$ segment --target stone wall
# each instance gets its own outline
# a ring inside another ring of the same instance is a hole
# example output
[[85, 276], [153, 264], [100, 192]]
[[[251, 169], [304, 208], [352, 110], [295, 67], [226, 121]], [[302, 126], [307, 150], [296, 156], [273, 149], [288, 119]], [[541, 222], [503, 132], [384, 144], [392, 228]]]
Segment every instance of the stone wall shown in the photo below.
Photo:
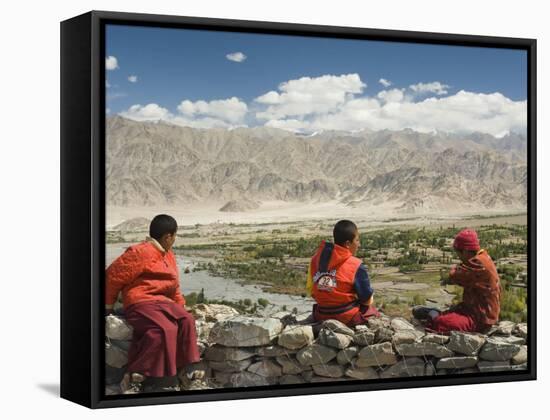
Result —
[[[191, 308], [195, 316], [202, 359], [199, 366], [206, 371], [206, 380], [199, 384], [182, 381], [185, 389], [258, 386], [281, 384], [292, 384], [451, 374], [519, 370], [527, 368], [527, 325], [502, 321], [486, 335], [454, 332], [449, 335], [427, 334], [421, 325], [414, 325], [402, 318], [383, 317], [369, 320], [369, 324], [350, 328], [335, 320], [312, 324], [307, 315], [299, 316], [288, 312], [275, 314], [268, 317], [256, 317], [240, 315], [233, 309], [222, 305], [200, 305]], [[131, 330], [122, 317], [110, 316], [106, 318], [106, 372], [107, 392], [111, 394], [119, 392], [118, 383], [122, 376], [127, 359], [126, 353], [131, 339]]]

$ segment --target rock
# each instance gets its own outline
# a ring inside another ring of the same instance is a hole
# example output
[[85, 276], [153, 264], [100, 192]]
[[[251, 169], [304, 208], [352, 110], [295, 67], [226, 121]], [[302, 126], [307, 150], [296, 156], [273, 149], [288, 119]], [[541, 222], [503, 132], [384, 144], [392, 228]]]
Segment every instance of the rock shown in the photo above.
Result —
[[250, 365], [247, 370], [252, 373], [262, 376], [267, 377], [275, 377], [282, 376], [283, 372], [281, 366], [280, 366], [270, 359], [264, 359]]
[[477, 365], [478, 368], [480, 372], [488, 372], [507, 371], [511, 370], [510, 362], [508, 361], [479, 361]]
[[368, 318], [367, 323], [368, 327], [371, 329], [385, 328], [389, 328], [390, 327], [391, 319], [387, 317], [381, 317], [372, 317]]
[[215, 322], [225, 320], [239, 315], [239, 312], [234, 308], [226, 305], [216, 304], [207, 304], [201, 303], [195, 305], [190, 308], [190, 312], [192, 313], [196, 320], [201, 320], [207, 322]]
[[218, 345], [214, 345], [206, 349], [204, 356], [205, 360], [221, 362], [226, 361], [239, 361], [251, 358], [255, 355], [255, 352], [249, 349], [244, 349], [232, 347], [227, 347]]
[[111, 339], [110, 342], [113, 345], [127, 352], [129, 349], [131, 345], [131, 341], [119, 340], [115, 340]]
[[465, 374], [475, 374], [479, 373], [479, 371], [476, 366], [471, 368], [468, 368], [459, 370], [452, 373]]
[[392, 343], [395, 347], [400, 344], [414, 343], [423, 337], [424, 333], [417, 330], [403, 329], [404, 330], [399, 330], [393, 335], [392, 339]]
[[442, 358], [437, 362], [436, 367], [438, 369], [462, 369], [474, 367], [478, 362], [478, 358], [473, 356], [465, 356], [463, 357], [450, 357]]
[[475, 356], [478, 352], [485, 342], [485, 337], [475, 334], [452, 331], [449, 342], [447, 346], [452, 351], [469, 356]]
[[482, 359], [492, 361], [501, 361], [510, 360], [513, 356], [519, 352], [521, 347], [518, 345], [512, 344], [502, 341], [497, 338], [487, 338], [486, 342], [481, 349], [478, 356]]
[[105, 388], [105, 394], [106, 396], [111, 395], [118, 395], [122, 393], [122, 392], [119, 385], [107, 385]]
[[510, 321], [500, 321], [497, 325], [495, 332], [494, 330], [494, 335], [499, 335], [510, 336], [516, 325], [514, 322]]
[[344, 366], [337, 364], [317, 364], [312, 366], [313, 370], [317, 375], [326, 377], [335, 378], [339, 378], [344, 376]]
[[527, 370], [528, 368], [528, 364], [526, 363], [521, 363], [523, 364], [513, 365], [510, 368], [510, 369], [515, 371], [518, 370]]
[[453, 356], [453, 352], [446, 347], [435, 343], [429, 342], [414, 342], [416, 343], [404, 344], [400, 344], [396, 346], [397, 353], [403, 356], [434, 356], [440, 358]]
[[409, 322], [403, 318], [397, 317], [391, 320], [390, 324], [391, 328], [395, 331], [406, 330], [415, 330], [415, 327]]
[[[198, 384], [204, 380], [196, 379], [192, 380], [187, 377], [187, 373], [185, 369], [181, 369], [178, 374], [177, 377], [182, 385], [185, 385], [185, 389], [189, 389], [191, 387], [202, 386]], [[192, 368], [197, 371], [201, 370], [205, 372], [206, 377], [211, 378], [212, 376], [212, 370], [209, 365], [205, 360], [201, 360], [192, 364]]]
[[284, 327], [288, 325], [294, 325], [299, 323], [299, 317], [301, 320], [301, 318], [298, 314], [290, 313], [292, 312], [288, 312], [284, 315], [281, 314], [283, 313], [278, 313], [274, 315], [270, 316], [277, 319], [280, 319], [283, 326]]
[[527, 346], [523, 344], [520, 348], [519, 352], [514, 355], [511, 360], [512, 365], [518, 365], [526, 363], [528, 358], [528, 353]]
[[427, 376], [431, 376], [436, 375], [436, 369], [432, 362], [428, 362], [430, 363], [426, 363], [425, 367], [425, 371], [424, 375]]
[[387, 368], [380, 373], [380, 378], [408, 377], [421, 376], [425, 376], [425, 363], [422, 359], [415, 357], [406, 358], [391, 366]]
[[282, 325], [279, 319], [267, 318], [255, 318], [243, 316], [239, 316], [217, 322], [211, 330], [209, 337], [209, 342], [231, 347], [247, 347], [260, 346], [272, 344], [272, 342], [282, 330]]
[[228, 383], [233, 387], [238, 387], [261, 386], [273, 385], [278, 382], [277, 378], [271, 378], [258, 375], [247, 371], [237, 373], [230, 375]]
[[257, 355], [267, 357], [273, 357], [286, 355], [295, 354], [298, 350], [292, 350], [276, 345], [257, 347], [255, 351]]
[[355, 334], [353, 330], [345, 325], [345, 324], [337, 320], [333, 319], [328, 319], [330, 320], [325, 320], [322, 324], [322, 328], [325, 329], [332, 331], [336, 333], [352, 336]]
[[450, 338], [449, 336], [442, 335], [438, 334], [434, 334], [430, 333], [431, 334], [426, 334], [422, 339], [422, 341], [427, 342], [432, 342], [434, 343], [443, 345], [448, 343]]
[[285, 375], [280, 378], [279, 383], [279, 384], [284, 385], [298, 384], [302, 384], [306, 382], [302, 377], [298, 375], [294, 375], [290, 374], [291, 375]]
[[379, 374], [374, 368], [370, 367], [365, 367], [361, 368], [357, 367], [351, 367], [345, 370], [345, 376], [360, 380], [377, 379], [379, 378]]
[[310, 382], [312, 383], [327, 382], [341, 382], [349, 380], [348, 378], [342, 377], [338, 378], [334, 378], [319, 376], [315, 375], [311, 378]]
[[287, 356], [276, 356], [276, 360], [282, 367], [282, 374], [298, 374], [304, 371], [304, 366], [298, 362], [298, 361], [295, 357]]
[[303, 324], [303, 325], [316, 323], [311, 312], [307, 312], [305, 313], [300, 313], [295, 315], [296, 322], [299, 324]]
[[307, 382], [311, 382], [311, 381], [313, 378], [314, 374], [313, 370], [309, 370], [301, 373], [302, 378]]
[[197, 344], [199, 351], [200, 356], [202, 357], [207, 348], [207, 346], [204, 342], [200, 342], [200, 340]]
[[312, 343], [314, 339], [313, 331], [311, 326], [307, 325], [287, 325], [284, 329], [278, 338], [278, 344], [285, 348], [294, 350], [299, 349], [303, 347]]
[[212, 371], [212, 377], [214, 382], [222, 386], [230, 383], [231, 376], [235, 374], [232, 372], [230, 372]]
[[115, 340], [122, 340], [127, 341], [132, 339], [133, 331], [132, 327], [126, 322], [126, 320], [118, 316], [113, 315], [109, 315], [105, 317], [105, 335], [109, 338]]
[[524, 338], [511, 335], [512, 336], [496, 336], [495, 334], [494, 338], [498, 339], [500, 341], [505, 342], [510, 344], [523, 345], [526, 343], [526, 339]]
[[181, 383], [181, 390], [191, 391], [213, 389], [214, 387], [208, 384], [206, 381], [202, 380], [191, 380], [187, 381], [187, 380], [183, 383]]
[[106, 342], [105, 345], [105, 360], [106, 364], [114, 368], [121, 368], [127, 365], [128, 359], [127, 352], [111, 344]]
[[394, 364], [397, 362], [397, 358], [393, 350], [391, 343], [386, 342], [384, 343], [376, 344], [365, 347], [361, 349], [355, 362], [355, 366], [360, 367], [381, 366]]
[[353, 337], [353, 342], [358, 345], [364, 346], [372, 344], [375, 342], [375, 331], [370, 330], [367, 326], [363, 325], [359, 325], [355, 327], [355, 333]]
[[105, 365], [105, 385], [116, 385], [118, 386], [122, 380], [123, 377], [125, 372], [125, 369], [121, 368], [117, 368], [107, 365]]
[[354, 357], [358, 354], [359, 350], [360, 349], [356, 346], [352, 346], [342, 350], [337, 354], [337, 363], [343, 365], [345, 365], [351, 362]]
[[518, 336], [523, 338], [527, 338], [528, 334], [528, 328], [526, 323], [518, 323], [515, 327], [513, 331], [514, 336]]
[[240, 372], [245, 370], [251, 365], [252, 361], [251, 359], [247, 359], [239, 361], [210, 361], [209, 366], [214, 370], [222, 372]]
[[336, 357], [337, 351], [332, 348], [328, 347], [318, 344], [312, 344], [300, 350], [297, 354], [297, 358], [299, 362], [303, 365], [310, 365], [327, 363]]
[[195, 321], [197, 336], [199, 340], [202, 340], [207, 341], [209, 336], [210, 331], [215, 324], [212, 322], [207, 322], [202, 320], [199, 320]]
[[375, 343], [391, 342], [393, 338], [394, 331], [392, 329], [384, 327], [383, 327], [376, 329], [375, 339]]
[[293, 312], [285, 311], [278, 311], [280, 312], [273, 313], [269, 315], [269, 317], [280, 320], [284, 323], [282, 320], [286, 318], [290, 319], [291, 318], [295, 320], [295, 314], [291, 313]]
[[352, 340], [352, 336], [339, 333], [330, 330], [323, 327], [319, 334], [319, 341], [324, 345], [338, 349], [343, 349], [349, 346]]

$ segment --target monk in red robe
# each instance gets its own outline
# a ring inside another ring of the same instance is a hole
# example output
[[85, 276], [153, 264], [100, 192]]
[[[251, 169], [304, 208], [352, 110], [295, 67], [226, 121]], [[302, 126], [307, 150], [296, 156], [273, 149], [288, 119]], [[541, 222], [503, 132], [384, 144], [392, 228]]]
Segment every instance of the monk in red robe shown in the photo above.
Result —
[[[179, 281], [179, 273], [172, 247], [176, 239], [177, 223], [170, 215], [158, 215], [152, 221], [150, 227], [150, 236], [145, 241], [130, 247], [106, 269], [106, 293], [105, 297], [106, 313], [111, 313], [120, 291], [126, 319], [133, 328], [133, 336], [128, 355], [127, 371], [121, 383], [121, 388], [124, 393], [135, 393], [143, 390], [143, 384], [147, 378], [176, 378], [179, 369], [185, 369], [190, 379], [202, 377], [204, 372], [193, 369], [193, 363], [200, 361], [194, 317], [184, 309], [185, 300], [180, 290]], [[177, 386], [170, 388], [177, 391]]]
[[427, 329], [439, 333], [446, 333], [453, 331], [486, 332], [498, 321], [500, 309], [501, 287], [496, 267], [486, 250], [480, 248], [477, 233], [471, 229], [464, 229], [456, 235], [453, 246], [461, 263], [451, 268], [448, 283], [458, 285], [464, 288], [463, 299], [459, 304], [442, 313], [433, 308], [419, 307], [413, 308], [413, 317], [427, 321]]

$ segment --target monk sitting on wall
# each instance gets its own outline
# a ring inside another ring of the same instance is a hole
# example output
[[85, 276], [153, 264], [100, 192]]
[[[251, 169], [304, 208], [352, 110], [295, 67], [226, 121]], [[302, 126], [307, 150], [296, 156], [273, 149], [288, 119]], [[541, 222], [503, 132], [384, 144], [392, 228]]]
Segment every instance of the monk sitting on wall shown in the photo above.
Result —
[[427, 329], [435, 332], [446, 333], [452, 331], [485, 332], [498, 321], [500, 309], [500, 297], [501, 291], [499, 277], [494, 263], [486, 251], [480, 248], [477, 233], [470, 229], [463, 229], [455, 238], [453, 245], [455, 251], [462, 263], [452, 267], [447, 284], [454, 284], [464, 287], [462, 302], [448, 310], [442, 313], [435, 309], [421, 306], [413, 308], [413, 316], [418, 319], [427, 321]]
[[368, 317], [380, 315], [373, 304], [373, 291], [371, 287], [367, 269], [360, 259], [354, 256], [360, 245], [358, 228], [353, 222], [346, 220], [340, 220], [333, 228], [334, 244], [323, 240], [317, 251], [311, 260], [308, 271], [307, 288], [316, 302], [313, 306], [313, 316], [316, 321], [320, 321], [328, 319], [336, 319], [350, 326], [366, 323]]
[[[184, 308], [185, 300], [180, 291], [178, 269], [172, 247], [176, 238], [177, 224], [175, 219], [167, 215], [157, 215], [150, 224], [150, 237], [143, 242], [130, 247], [106, 269], [106, 314], [111, 313], [118, 294], [122, 291], [122, 298], [126, 319], [133, 328], [133, 336], [128, 355], [127, 371], [121, 383], [121, 388], [124, 393], [133, 393], [141, 391], [146, 378], [167, 378], [175, 382], [178, 369], [184, 369], [190, 379], [203, 377], [203, 371], [193, 369], [193, 364], [200, 359], [194, 319]], [[163, 390], [178, 390], [177, 386], [168, 386]]]

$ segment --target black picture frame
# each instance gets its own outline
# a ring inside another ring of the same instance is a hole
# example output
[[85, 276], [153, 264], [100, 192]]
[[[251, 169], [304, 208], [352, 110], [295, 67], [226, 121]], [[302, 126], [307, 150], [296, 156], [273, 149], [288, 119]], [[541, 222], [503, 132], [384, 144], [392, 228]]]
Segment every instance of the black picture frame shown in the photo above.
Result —
[[[61, 279], [61, 397], [91, 408], [98, 408], [298, 395], [501, 382], [536, 380], [536, 75], [536, 40], [496, 37], [357, 28], [299, 24], [94, 11], [61, 22]], [[104, 395], [104, 358], [103, 283], [105, 260], [105, 69], [105, 24], [117, 24], [257, 33], [392, 41], [515, 49], [526, 50], [528, 63], [528, 121], [527, 125], [528, 153], [528, 369], [523, 371], [455, 375], [406, 379], [379, 380], [225, 389], [117, 397]]]

